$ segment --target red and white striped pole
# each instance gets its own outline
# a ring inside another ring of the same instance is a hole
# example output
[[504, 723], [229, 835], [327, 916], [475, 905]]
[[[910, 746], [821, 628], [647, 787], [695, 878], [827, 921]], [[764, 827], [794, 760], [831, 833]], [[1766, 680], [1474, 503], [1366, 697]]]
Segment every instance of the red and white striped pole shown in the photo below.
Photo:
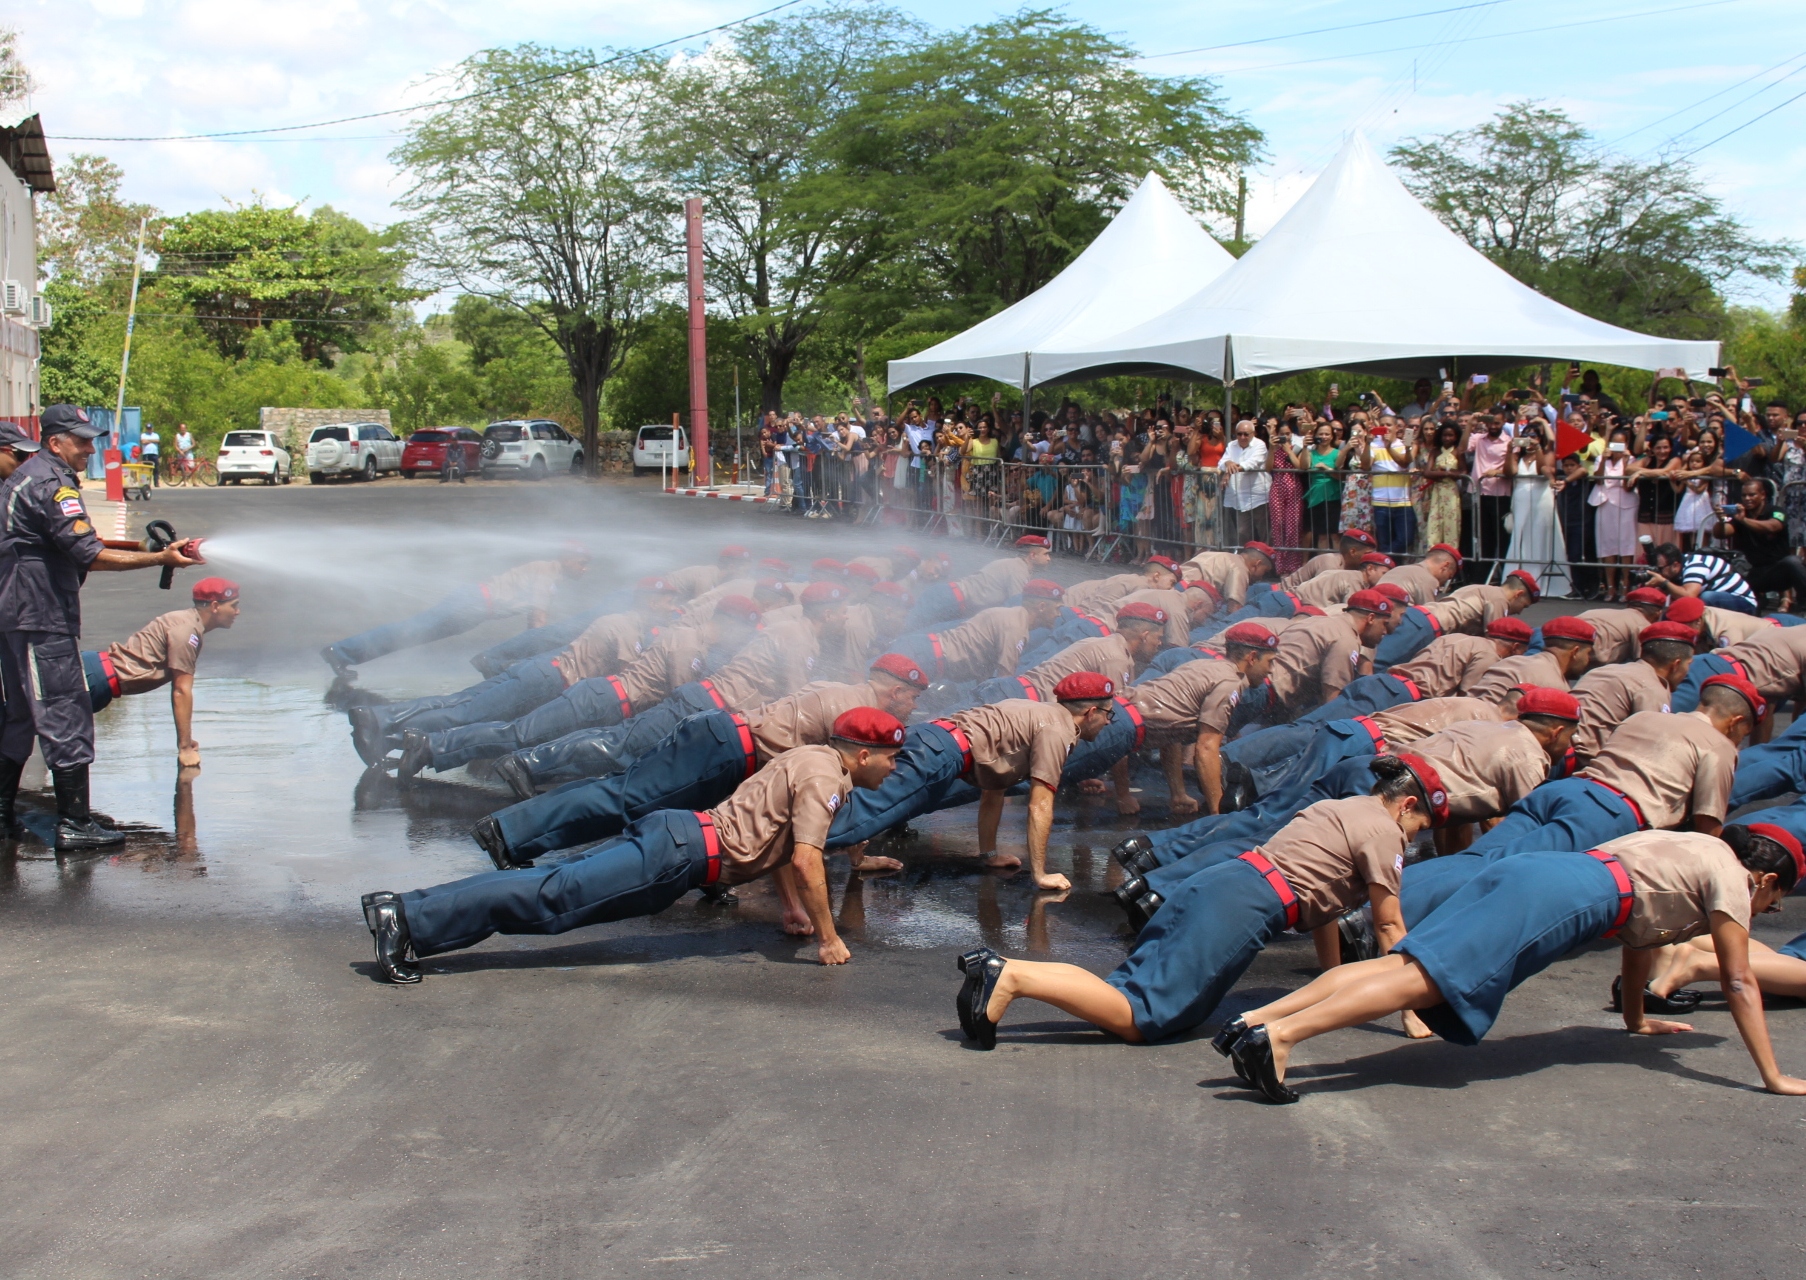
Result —
[[704, 298], [702, 199], [693, 197], [685, 201], [687, 256], [688, 315], [688, 341], [690, 376], [691, 456], [694, 484], [706, 486], [712, 482], [708, 437], [706, 328]]

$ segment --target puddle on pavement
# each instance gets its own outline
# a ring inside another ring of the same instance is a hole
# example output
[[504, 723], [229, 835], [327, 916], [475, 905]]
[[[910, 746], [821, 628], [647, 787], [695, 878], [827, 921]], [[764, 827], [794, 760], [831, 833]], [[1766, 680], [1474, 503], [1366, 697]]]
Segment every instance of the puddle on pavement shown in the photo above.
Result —
[[[407, 889], [485, 871], [490, 864], [467, 834], [476, 819], [507, 802], [505, 794], [476, 784], [428, 778], [405, 786], [370, 776], [352, 749], [345, 714], [323, 702], [321, 688], [216, 678], [197, 680], [195, 733], [204, 750], [203, 768], [178, 778], [167, 698], [160, 693], [119, 700], [98, 717], [94, 803], [129, 831], [126, 848], [111, 855], [55, 860], [42, 840], [21, 840], [13, 857], [0, 854], [0, 906], [31, 911], [76, 906], [114, 911], [354, 916], [358, 895], [376, 888]], [[1101, 894], [1122, 879], [1107, 851], [1143, 820], [1119, 817], [1107, 796], [1061, 801], [1049, 853], [1049, 869], [1066, 874], [1075, 887], [1062, 901], [1034, 890], [1027, 874], [980, 871], [963, 860], [976, 852], [975, 807], [918, 819], [912, 835], [872, 849], [904, 860], [904, 872], [852, 877], [843, 858], [831, 862], [831, 887], [840, 928], [856, 943], [914, 949], [987, 944], [1012, 952], [1045, 954], [1082, 964], [1112, 966], [1124, 953], [1129, 935], [1119, 909]], [[746, 949], [748, 926], [768, 925], [775, 946], [790, 945], [776, 934], [777, 903], [767, 885], [741, 886], [737, 909], [703, 904], [694, 896], [631, 931], [654, 950], [681, 952]], [[1023, 854], [1024, 801], [1012, 800], [1003, 825], [1003, 848]], [[1162, 785], [1149, 769], [1149, 820], [1163, 826]], [[47, 836], [50, 830], [47, 793], [25, 820]], [[589, 929], [562, 940], [608, 935]]]

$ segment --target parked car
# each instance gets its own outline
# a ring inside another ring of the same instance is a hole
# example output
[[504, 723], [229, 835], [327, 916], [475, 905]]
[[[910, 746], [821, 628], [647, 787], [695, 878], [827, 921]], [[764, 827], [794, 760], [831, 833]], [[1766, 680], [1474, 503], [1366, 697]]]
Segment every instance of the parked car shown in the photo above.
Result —
[[555, 473], [580, 473], [583, 465], [582, 445], [556, 422], [548, 420], [510, 420], [490, 424], [485, 430], [482, 451], [482, 473], [486, 476], [510, 472], [521, 473], [537, 481]]
[[418, 430], [408, 437], [402, 453], [401, 474], [405, 477], [440, 473], [445, 463], [446, 451], [455, 443], [464, 452], [464, 469], [471, 474], [480, 473], [482, 457], [483, 437], [474, 430], [466, 427], [441, 427]]
[[228, 431], [223, 438], [216, 463], [221, 481], [236, 484], [248, 478], [258, 478], [271, 485], [288, 483], [291, 477], [291, 456], [280, 444], [273, 433], [264, 431]]
[[683, 427], [668, 425], [644, 425], [639, 428], [632, 451], [632, 462], [635, 475], [641, 474], [643, 470], [665, 468], [680, 469], [688, 465], [689, 451], [687, 436]]
[[310, 483], [319, 484], [335, 477], [355, 477], [374, 481], [381, 472], [398, 472], [401, 466], [402, 444], [386, 427], [376, 423], [348, 423], [317, 426], [310, 435], [307, 451], [306, 462]]

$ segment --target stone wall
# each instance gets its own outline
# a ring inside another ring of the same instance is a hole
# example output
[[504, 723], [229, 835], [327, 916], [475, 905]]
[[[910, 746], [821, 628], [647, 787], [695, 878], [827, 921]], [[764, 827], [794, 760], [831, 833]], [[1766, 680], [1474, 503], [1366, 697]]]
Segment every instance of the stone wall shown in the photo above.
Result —
[[265, 407], [260, 410], [260, 427], [277, 435], [283, 446], [295, 460], [295, 465], [300, 466], [305, 454], [308, 437], [315, 427], [340, 423], [375, 422], [392, 428], [390, 414], [387, 409], [354, 408], [332, 409]]

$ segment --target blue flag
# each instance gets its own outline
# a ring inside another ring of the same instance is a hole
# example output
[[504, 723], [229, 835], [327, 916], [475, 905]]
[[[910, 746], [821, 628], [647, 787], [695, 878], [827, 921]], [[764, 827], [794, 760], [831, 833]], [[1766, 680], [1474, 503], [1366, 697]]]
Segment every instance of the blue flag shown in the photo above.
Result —
[[1760, 443], [1759, 437], [1747, 430], [1727, 422], [1724, 427], [1724, 438], [1722, 443], [1721, 456], [1729, 461], [1741, 458]]

